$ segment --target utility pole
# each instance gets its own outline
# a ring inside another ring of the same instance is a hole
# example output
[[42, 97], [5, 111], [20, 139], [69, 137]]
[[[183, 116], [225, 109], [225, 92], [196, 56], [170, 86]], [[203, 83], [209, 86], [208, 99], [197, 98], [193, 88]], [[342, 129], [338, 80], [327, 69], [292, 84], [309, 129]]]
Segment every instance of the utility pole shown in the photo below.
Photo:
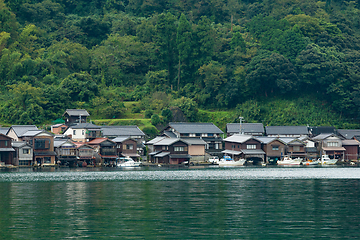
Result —
[[240, 116], [239, 118], [240, 120], [240, 130], [239, 131], [240, 135], [245, 134], [243, 133], [242, 124], [242, 120], [244, 120], [244, 118]]

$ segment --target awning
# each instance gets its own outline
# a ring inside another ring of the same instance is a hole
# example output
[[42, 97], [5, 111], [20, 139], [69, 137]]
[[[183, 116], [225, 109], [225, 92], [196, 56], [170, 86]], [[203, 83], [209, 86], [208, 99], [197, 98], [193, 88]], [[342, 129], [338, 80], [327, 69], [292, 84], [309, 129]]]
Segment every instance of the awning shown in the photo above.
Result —
[[173, 154], [169, 156], [171, 157], [169, 158], [181, 158], [179, 159], [183, 158], [187, 158], [190, 159], [191, 157], [191, 155], [187, 154]]
[[263, 150], [259, 149], [242, 149], [242, 152], [246, 155], [254, 155], [252, 154], [260, 155], [258, 154], [264, 155], [265, 153]]
[[154, 156], [155, 157], [164, 157], [170, 154], [169, 152], [161, 152], [159, 153]]
[[243, 152], [239, 151], [229, 150], [224, 150], [221, 152], [226, 154], [233, 155], [239, 155]]
[[16, 151], [12, 148], [0, 148], [0, 152], [11, 152]]
[[323, 147], [322, 149], [325, 151], [345, 151], [347, 150], [343, 147]]

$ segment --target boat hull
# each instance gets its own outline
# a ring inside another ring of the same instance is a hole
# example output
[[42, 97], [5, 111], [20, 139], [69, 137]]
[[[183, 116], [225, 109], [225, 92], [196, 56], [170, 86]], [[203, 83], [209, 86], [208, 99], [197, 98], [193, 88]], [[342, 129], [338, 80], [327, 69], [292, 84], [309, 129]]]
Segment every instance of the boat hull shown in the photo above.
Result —
[[218, 163], [219, 166], [222, 167], [240, 166], [243, 166], [244, 165], [246, 160], [245, 159], [241, 159], [237, 161], [232, 160], [228, 161], [230, 160], [220, 160]]

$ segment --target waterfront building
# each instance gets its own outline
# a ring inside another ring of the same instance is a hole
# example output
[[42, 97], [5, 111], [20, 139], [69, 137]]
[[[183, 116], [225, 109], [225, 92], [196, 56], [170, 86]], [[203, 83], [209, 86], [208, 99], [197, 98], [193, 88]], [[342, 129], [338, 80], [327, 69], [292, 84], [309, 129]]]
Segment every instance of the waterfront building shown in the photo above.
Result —
[[262, 123], [240, 123], [242, 124], [236, 123], [228, 123], [226, 126], [226, 131], [227, 137], [231, 136], [235, 134], [240, 134], [256, 136], [263, 136], [265, 132], [264, 129], [264, 127]]
[[86, 123], [87, 121], [87, 117], [91, 116], [90, 115], [85, 109], [68, 109], [64, 112], [63, 116], [65, 119], [65, 124], [68, 126], [70, 126], [74, 124]]

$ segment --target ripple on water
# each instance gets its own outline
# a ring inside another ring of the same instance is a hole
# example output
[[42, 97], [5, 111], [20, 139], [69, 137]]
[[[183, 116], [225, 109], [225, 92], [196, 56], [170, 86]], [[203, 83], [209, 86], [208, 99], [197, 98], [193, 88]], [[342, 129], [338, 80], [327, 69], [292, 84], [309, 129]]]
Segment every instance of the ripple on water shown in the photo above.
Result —
[[218, 180], [257, 179], [360, 179], [360, 168], [341, 168], [337, 167], [331, 168], [269, 168], [245, 167], [240, 168], [216, 168], [202, 169], [158, 170], [124, 171], [120, 170], [116, 171], [93, 171], [71, 171], [37, 172], [22, 172], [0, 173], [0, 182], [57, 182], [70, 181], [74, 182], [85, 181], [157, 181], [180, 180]]

